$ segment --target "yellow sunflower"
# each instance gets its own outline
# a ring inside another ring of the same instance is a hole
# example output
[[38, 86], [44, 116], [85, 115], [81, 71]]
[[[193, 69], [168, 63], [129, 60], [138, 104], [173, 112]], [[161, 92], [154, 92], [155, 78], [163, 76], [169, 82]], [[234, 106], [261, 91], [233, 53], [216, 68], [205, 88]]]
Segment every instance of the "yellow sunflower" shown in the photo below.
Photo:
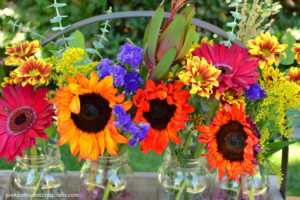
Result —
[[287, 47], [289, 45], [285, 44], [280, 44], [275, 36], [271, 36], [269, 32], [265, 33], [262, 33], [257, 37], [253, 40], [249, 40], [248, 43], [249, 53], [257, 60], [259, 64], [261, 69], [263, 69], [275, 63], [276, 67], [279, 63], [279, 59], [278, 55], [282, 54], [282, 55], [286, 56], [285, 52], [284, 51]]
[[181, 72], [180, 72], [178, 78], [179, 76], [180, 81], [187, 85], [191, 86], [190, 93], [191, 94], [196, 94], [196, 93], [201, 96], [209, 97], [213, 90], [213, 87], [216, 87], [220, 84], [217, 80], [220, 74], [221, 74], [221, 70], [219, 70], [214, 67], [210, 64], [203, 58], [199, 58], [198, 56], [195, 56], [191, 59], [187, 59], [187, 64]]
[[295, 58], [298, 64], [300, 64], [300, 43], [295, 43], [293, 48], [292, 49], [293, 53], [294, 51], [295, 57]]
[[41, 47], [38, 40], [35, 40], [31, 42], [26, 41], [23, 43], [22, 44], [19, 40], [18, 43], [18, 44], [7, 47], [6, 48], [5, 54], [9, 55], [5, 62], [6, 65], [19, 65], [27, 59], [25, 58], [28, 58], [33, 55], [41, 49]]
[[14, 79], [16, 83], [22, 83], [23, 87], [24, 86], [28, 83], [28, 84], [35, 85], [38, 83], [44, 84], [48, 85], [52, 69], [52, 64], [46, 63], [45, 62], [41, 60], [37, 60], [33, 57], [31, 57], [28, 59], [19, 66], [15, 71], [16, 75], [15, 79]]
[[112, 113], [112, 108], [116, 105], [122, 105], [125, 110], [129, 110], [133, 102], [128, 101], [123, 103], [125, 96], [124, 94], [117, 96], [118, 90], [113, 85], [113, 76], [108, 76], [99, 81], [96, 72], [92, 72], [90, 79], [87, 78], [83, 75], [77, 73], [77, 79], [69, 77], [67, 77], [69, 84], [56, 92], [56, 97], [50, 101], [55, 103], [58, 110], [58, 131], [60, 135], [60, 140], [57, 144], [62, 145], [70, 141], [70, 149], [73, 156], [79, 153], [79, 160], [81, 159], [98, 160], [99, 155], [103, 155], [106, 150], [111, 155], [117, 155], [118, 147], [118, 143], [128, 143], [128, 139], [120, 134], [114, 124], [115, 119]]

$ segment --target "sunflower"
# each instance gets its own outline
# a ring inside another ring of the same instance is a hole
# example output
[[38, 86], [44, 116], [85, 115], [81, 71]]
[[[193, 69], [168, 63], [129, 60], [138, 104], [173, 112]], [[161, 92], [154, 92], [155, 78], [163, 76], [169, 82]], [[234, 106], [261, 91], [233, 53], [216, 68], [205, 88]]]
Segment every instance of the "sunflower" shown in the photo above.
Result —
[[6, 65], [19, 65], [27, 59], [25, 58], [28, 58], [33, 55], [41, 49], [41, 47], [38, 40], [35, 40], [31, 42], [26, 41], [23, 43], [22, 44], [19, 40], [17, 45], [13, 45], [9, 47], [6, 47], [6, 49], [5, 54], [9, 55], [5, 62]]
[[134, 121], [139, 122], [150, 123], [150, 128], [147, 136], [144, 141], [140, 143], [141, 145], [141, 150], [146, 153], [152, 150], [154, 150], [157, 154], [161, 154], [166, 148], [170, 140], [178, 144], [182, 144], [178, 135], [177, 136], [177, 131], [186, 128], [185, 121], [189, 120], [188, 114], [193, 112], [194, 108], [187, 102], [190, 96], [188, 90], [182, 90], [184, 84], [180, 82], [175, 83], [171, 83], [167, 85], [162, 83], [156, 85], [152, 80], [147, 80], [146, 86], [144, 90], [138, 88], [136, 95], [134, 95], [133, 99], [137, 109], [136, 115]]
[[251, 175], [256, 172], [256, 166], [253, 161], [255, 161], [254, 152], [254, 147], [259, 143], [257, 138], [251, 129], [251, 125], [247, 122], [247, 118], [243, 106], [232, 105], [218, 111], [210, 126], [204, 125], [196, 128], [202, 133], [199, 136], [199, 142], [207, 144], [208, 153], [203, 155], [208, 157], [208, 164], [211, 165], [210, 171], [218, 167], [219, 180], [221, 180], [226, 173], [228, 178], [238, 181], [239, 175], [245, 175], [245, 171]]
[[253, 54], [254, 59], [258, 61], [259, 64], [261, 69], [263, 69], [275, 63], [277, 67], [279, 63], [279, 57], [277, 56], [281, 54], [285, 56], [286, 56], [285, 52], [284, 51], [287, 47], [289, 45], [285, 44], [280, 44], [275, 36], [271, 36], [269, 32], [266, 33], [262, 33], [257, 37], [253, 40], [249, 40], [248, 43], [249, 52], [252, 56]]
[[50, 101], [55, 103], [58, 110], [58, 131], [61, 138], [57, 145], [62, 145], [70, 141], [70, 149], [73, 156], [79, 153], [79, 160], [83, 159], [96, 160], [98, 159], [99, 155], [103, 155], [105, 150], [111, 155], [117, 155], [118, 148], [117, 143], [128, 143], [128, 139], [120, 134], [114, 124], [115, 119], [112, 113], [112, 108], [116, 105], [122, 105], [126, 111], [130, 109], [132, 103], [128, 101], [123, 103], [125, 96], [124, 94], [117, 96], [118, 90], [113, 85], [113, 76], [108, 76], [99, 81], [96, 72], [92, 72], [90, 79], [81, 74], [77, 74], [77, 79], [68, 77], [68, 85], [62, 88], [56, 92], [56, 97]]
[[224, 93], [220, 93], [217, 91], [215, 95], [216, 99], [220, 101], [220, 104], [223, 106], [227, 106], [225, 105], [231, 104], [229, 105], [235, 104], [239, 106], [242, 104], [246, 103], [245, 102], [244, 92], [240, 94], [239, 94], [234, 90], [230, 88], [227, 88]]
[[291, 67], [288, 73], [287, 80], [294, 82], [296, 82], [299, 86], [300, 84], [300, 68], [295, 67]]
[[49, 127], [53, 121], [54, 112], [53, 105], [46, 100], [47, 88], [40, 88], [35, 92], [33, 86], [29, 85], [23, 87], [20, 85], [17, 86], [10, 86], [2, 88], [3, 95], [0, 99], [0, 158], [5, 156], [8, 161], [14, 161], [16, 156], [22, 156], [24, 150], [28, 147], [30, 148], [36, 145], [36, 138], [48, 139], [44, 130]]
[[204, 58], [217, 69], [221, 70], [221, 74], [218, 78], [219, 85], [218, 90], [221, 94], [225, 91], [227, 87], [231, 88], [237, 92], [237, 93], [241, 94], [245, 88], [249, 88], [249, 85], [256, 83], [259, 75], [256, 69], [258, 67], [258, 63], [254, 60], [250, 60], [251, 56], [248, 52], [248, 50], [239, 46], [235, 44], [230, 47], [226, 47], [225, 45], [216, 44], [212, 45], [205, 43], [203, 43], [200, 48], [196, 48], [192, 54], [201, 58]]
[[294, 52], [295, 55], [295, 59], [299, 65], [300, 63], [300, 43], [295, 43], [293, 48], [292, 49], [293, 53]]
[[218, 76], [220, 75], [221, 71], [216, 69], [212, 65], [207, 63], [207, 62], [204, 58], [200, 58], [196, 56], [195, 56], [191, 59], [187, 59], [187, 64], [184, 68], [179, 74], [179, 79], [186, 85], [192, 86], [191, 87], [190, 93], [192, 94], [196, 94], [196, 93], [201, 96], [209, 97], [209, 96], [213, 91], [213, 87], [216, 87], [220, 84], [217, 80]]
[[52, 69], [52, 64], [45, 63], [45, 62], [41, 60], [37, 60], [33, 57], [31, 57], [25, 60], [15, 71], [15, 83], [22, 83], [23, 87], [27, 84], [36, 85], [37, 83], [46, 84], [46, 86], [49, 82], [50, 76]]

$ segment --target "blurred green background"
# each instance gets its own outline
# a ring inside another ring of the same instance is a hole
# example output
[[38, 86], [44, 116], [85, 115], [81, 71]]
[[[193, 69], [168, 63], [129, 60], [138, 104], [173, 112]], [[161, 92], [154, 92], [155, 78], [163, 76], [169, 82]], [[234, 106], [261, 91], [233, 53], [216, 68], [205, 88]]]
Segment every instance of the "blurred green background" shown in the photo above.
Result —
[[[29, 33], [20, 33], [12, 30], [12, 26], [7, 23], [11, 20], [20, 20], [17, 22], [24, 24], [30, 23], [30, 27], [36, 32], [47, 37], [53, 33], [50, 28], [55, 26], [49, 22], [50, 18], [55, 17], [55, 10], [47, 7], [54, 2], [51, 0], [0, 0], [0, 64], [2, 64], [5, 57], [4, 52], [4, 47], [9, 44], [14, 43], [18, 40], [31, 39], [41, 39], [34, 37]], [[135, 10], [154, 10], [159, 4], [160, 0], [59, 0], [58, 3], [67, 3], [67, 6], [60, 9], [61, 15], [67, 15], [68, 17], [63, 19], [62, 24], [64, 26], [70, 25], [80, 20], [93, 16], [103, 14], [111, 7], [113, 12]], [[137, 19], [115, 20], [110, 21], [111, 29], [107, 36], [108, 41], [104, 42], [105, 50], [101, 54], [112, 58], [118, 51], [120, 46], [129, 38], [137, 45], [141, 45], [142, 36], [149, 19], [139, 18]], [[200, 19], [211, 23], [227, 30], [225, 24], [231, 20], [230, 10], [226, 5], [226, 1], [214, 0], [193, 0], [196, 7], [196, 17]], [[275, 18], [275, 22], [272, 27], [273, 33], [280, 39], [288, 29], [292, 29], [295, 35], [300, 35], [300, 5], [298, 0], [280, 0], [283, 7], [281, 12]], [[130, 164], [134, 171], [155, 172], [162, 161], [162, 156], [158, 156], [153, 153], [142, 154], [137, 147], [130, 149]], [[291, 146], [290, 155], [289, 172], [288, 195], [300, 196], [300, 142]], [[79, 170], [82, 163], [78, 163], [76, 158], [71, 157], [68, 145], [61, 146], [62, 159], [68, 170]], [[84, 33], [86, 40], [86, 46], [91, 48], [91, 43], [95, 38], [95, 34], [99, 34], [100, 23], [96, 23], [80, 29]], [[6, 163], [4, 159], [0, 159], [0, 169], [11, 169], [14, 163]], [[280, 166], [280, 153], [278, 153], [272, 158], [278, 167]], [[199, 30], [202, 36], [217, 37], [203, 30]], [[165, 9], [168, 10], [170, 1], [166, 1]], [[50, 44], [48, 48], [52, 48]], [[299, 41], [300, 38], [295, 38]]]

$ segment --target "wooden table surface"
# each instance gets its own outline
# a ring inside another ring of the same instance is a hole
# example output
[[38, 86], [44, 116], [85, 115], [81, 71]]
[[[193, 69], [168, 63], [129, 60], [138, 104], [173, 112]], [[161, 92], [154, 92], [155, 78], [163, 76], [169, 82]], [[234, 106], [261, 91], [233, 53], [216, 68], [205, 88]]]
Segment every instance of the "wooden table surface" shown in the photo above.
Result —
[[[132, 200], [158, 200], [158, 196], [160, 187], [156, 177], [156, 173], [134, 173], [133, 178], [129, 186], [129, 190], [133, 191], [133, 195]], [[4, 171], [0, 170], [0, 200], [4, 200], [4, 196], [9, 192], [10, 171]], [[69, 190], [68, 193], [74, 194], [78, 194], [79, 178], [79, 172], [68, 172], [68, 179], [67, 183], [73, 183], [68, 185]], [[270, 181], [271, 185], [268, 192], [268, 196], [267, 200], [283, 200], [279, 192], [277, 185], [276, 186], [277, 181], [277, 177], [273, 176], [270, 176]], [[69, 198], [67, 199], [74, 200], [79, 198]], [[299, 200], [297, 199], [289, 199], [292, 200]]]

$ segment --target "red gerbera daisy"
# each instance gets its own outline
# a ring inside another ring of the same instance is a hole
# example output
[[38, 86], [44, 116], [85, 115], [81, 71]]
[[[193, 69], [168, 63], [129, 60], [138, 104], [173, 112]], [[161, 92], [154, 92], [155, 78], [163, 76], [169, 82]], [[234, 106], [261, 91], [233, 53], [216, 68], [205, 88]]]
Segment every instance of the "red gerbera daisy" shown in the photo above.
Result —
[[3, 91], [3, 96], [0, 100], [0, 158], [6, 157], [7, 161], [14, 161], [16, 156], [22, 156], [23, 151], [28, 147], [31, 148], [36, 144], [36, 138], [41, 137], [39, 138], [47, 139], [44, 129], [50, 127], [53, 120], [54, 110], [52, 105], [46, 100], [47, 88], [40, 88], [35, 92], [33, 86], [29, 85], [23, 87], [20, 85], [15, 87], [11, 86], [5, 87], [1, 90]]
[[222, 71], [222, 72], [218, 79], [219, 83], [218, 92], [223, 93], [227, 87], [231, 88], [240, 94], [241, 94], [244, 88], [249, 88], [249, 85], [257, 82], [259, 74], [255, 69], [259, 66], [256, 60], [250, 60], [251, 56], [248, 52], [248, 50], [239, 46], [235, 44], [230, 47], [227, 47], [224, 45], [217, 44], [211, 45], [204, 43], [198, 48], [193, 52], [192, 51], [193, 56], [203, 57], [216, 68]]
[[167, 85], [163, 83], [157, 85], [151, 80], [147, 80], [146, 87], [143, 91], [142, 89], [137, 90], [137, 94], [133, 97], [134, 103], [137, 107], [137, 112], [135, 118], [135, 122], [139, 122], [150, 123], [151, 126], [149, 130], [148, 135], [142, 143], [141, 141], [141, 150], [146, 153], [154, 149], [157, 154], [161, 154], [166, 148], [170, 140], [178, 144], [182, 144], [181, 143], [180, 139], [176, 132], [186, 127], [185, 121], [189, 119], [188, 114], [193, 112], [194, 108], [187, 102], [190, 96], [188, 90], [182, 90], [183, 83], [179, 82], [172, 84], [171, 83]]

